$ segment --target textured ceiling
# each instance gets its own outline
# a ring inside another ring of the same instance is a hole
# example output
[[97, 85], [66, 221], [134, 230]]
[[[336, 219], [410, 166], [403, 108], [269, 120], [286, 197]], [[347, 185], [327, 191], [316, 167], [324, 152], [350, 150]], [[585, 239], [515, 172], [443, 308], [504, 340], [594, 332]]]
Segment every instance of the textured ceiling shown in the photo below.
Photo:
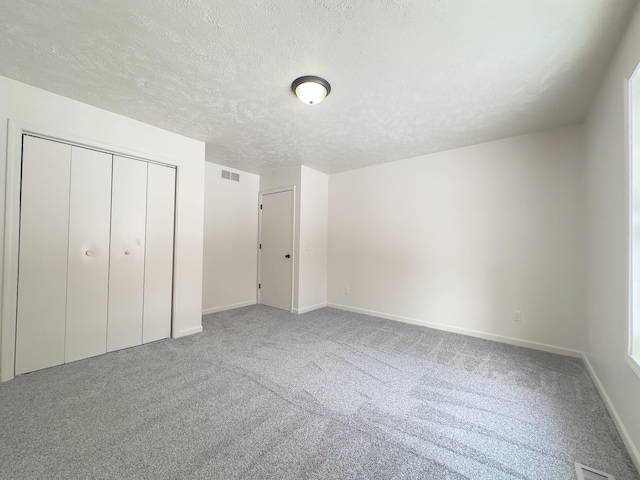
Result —
[[[0, 74], [5, 76], [208, 143], [207, 160], [255, 173], [266, 173], [299, 164], [332, 173], [582, 121], [637, 0], [219, 0], [7, 0], [0, 2]], [[289, 88], [294, 78], [313, 73], [328, 79], [333, 91], [321, 105], [307, 106], [297, 100]]]

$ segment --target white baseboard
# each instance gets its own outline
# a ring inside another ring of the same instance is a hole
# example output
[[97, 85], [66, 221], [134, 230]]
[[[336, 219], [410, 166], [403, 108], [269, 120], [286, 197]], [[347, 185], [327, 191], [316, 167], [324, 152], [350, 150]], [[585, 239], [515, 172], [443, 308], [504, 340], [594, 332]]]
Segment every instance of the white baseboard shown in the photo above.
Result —
[[183, 337], [200, 333], [203, 331], [203, 327], [201, 325], [199, 326], [181, 330], [175, 334], [174, 338], [179, 338]]
[[234, 309], [257, 304], [256, 303], [256, 300], [249, 301], [233, 304], [213, 308], [205, 309], [203, 310], [202, 315], [205, 315]]
[[317, 304], [312, 306], [306, 307], [299, 309], [295, 309], [294, 307], [293, 313], [301, 314], [309, 312], [326, 307], [327, 307], [327, 303], [320, 303], [322, 304]]
[[438, 323], [430, 322], [418, 319], [379, 312], [338, 304], [328, 303], [327, 306], [338, 309], [406, 323], [423, 326], [439, 330], [451, 332], [517, 346], [529, 348], [572, 357], [582, 358], [583, 355], [581, 351], [525, 340], [463, 328]]
[[587, 367], [589, 373], [597, 388], [622, 439], [637, 470], [640, 472], [640, 452], [634, 443], [624, 425], [619, 415], [605, 389], [588, 358], [583, 352], [582, 357]]

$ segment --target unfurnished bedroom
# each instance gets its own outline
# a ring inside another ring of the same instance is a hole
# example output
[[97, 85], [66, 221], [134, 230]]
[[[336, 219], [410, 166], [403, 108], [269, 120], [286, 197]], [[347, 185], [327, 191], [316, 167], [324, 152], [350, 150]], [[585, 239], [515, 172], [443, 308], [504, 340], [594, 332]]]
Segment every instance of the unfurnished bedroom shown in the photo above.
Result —
[[17, 0], [0, 4], [0, 213], [2, 217], [0, 347], [0, 479], [444, 479], [640, 480], [640, 15], [637, 0], [491, 0], [474, 2], [426, 0], [140, 1]]

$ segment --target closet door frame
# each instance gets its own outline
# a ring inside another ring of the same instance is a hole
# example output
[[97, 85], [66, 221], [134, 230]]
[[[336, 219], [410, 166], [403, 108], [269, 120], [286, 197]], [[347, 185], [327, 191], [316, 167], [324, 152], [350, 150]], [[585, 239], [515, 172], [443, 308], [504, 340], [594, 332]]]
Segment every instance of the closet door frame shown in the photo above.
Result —
[[[0, 383], [13, 379], [15, 375], [15, 357], [17, 316], [18, 270], [21, 181], [22, 137], [28, 135], [90, 149], [176, 169], [176, 180], [180, 174], [180, 166], [168, 160], [80, 137], [31, 124], [9, 119], [7, 134], [7, 164], [5, 186], [5, 214], [2, 293], [1, 291], [2, 309], [0, 313]], [[176, 182], [176, 202], [174, 208], [174, 243], [173, 290], [175, 293], [177, 268], [175, 250], [178, 242], [177, 215], [178, 209], [177, 180]], [[172, 309], [171, 338], [175, 338], [178, 334], [175, 327], [175, 314], [176, 310], [175, 295], [173, 293]]]

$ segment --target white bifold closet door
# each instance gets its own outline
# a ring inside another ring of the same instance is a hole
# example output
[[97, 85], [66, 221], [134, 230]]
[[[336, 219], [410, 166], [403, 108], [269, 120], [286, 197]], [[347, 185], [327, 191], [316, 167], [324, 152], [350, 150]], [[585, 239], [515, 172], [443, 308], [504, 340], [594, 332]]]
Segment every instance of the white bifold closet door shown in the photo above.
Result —
[[159, 165], [113, 156], [113, 169], [111, 233], [111, 268], [109, 280], [109, 302], [107, 351], [113, 351], [169, 337], [171, 326], [174, 230], [175, 169]]
[[65, 359], [65, 363], [97, 355], [106, 352], [107, 315], [108, 301], [111, 192], [112, 155], [83, 148], [72, 147], [72, 152], [69, 219], [69, 230]]
[[142, 344], [169, 337], [171, 328], [173, 265], [175, 191], [176, 169], [154, 164], [148, 164], [146, 235], [145, 272], [144, 295], [143, 324], [143, 333]]
[[171, 332], [176, 169], [30, 136], [23, 136], [23, 148], [15, 374], [20, 374], [169, 337]]
[[113, 167], [111, 237], [111, 262], [109, 282], [109, 297], [107, 351], [112, 351], [142, 344], [143, 293], [144, 289], [145, 257], [147, 193], [147, 163], [117, 156], [113, 156]]
[[70, 172], [71, 166], [71, 146], [25, 135], [23, 143], [19, 267], [16, 340], [15, 373], [19, 374], [65, 363], [65, 336], [67, 281], [67, 260]]

